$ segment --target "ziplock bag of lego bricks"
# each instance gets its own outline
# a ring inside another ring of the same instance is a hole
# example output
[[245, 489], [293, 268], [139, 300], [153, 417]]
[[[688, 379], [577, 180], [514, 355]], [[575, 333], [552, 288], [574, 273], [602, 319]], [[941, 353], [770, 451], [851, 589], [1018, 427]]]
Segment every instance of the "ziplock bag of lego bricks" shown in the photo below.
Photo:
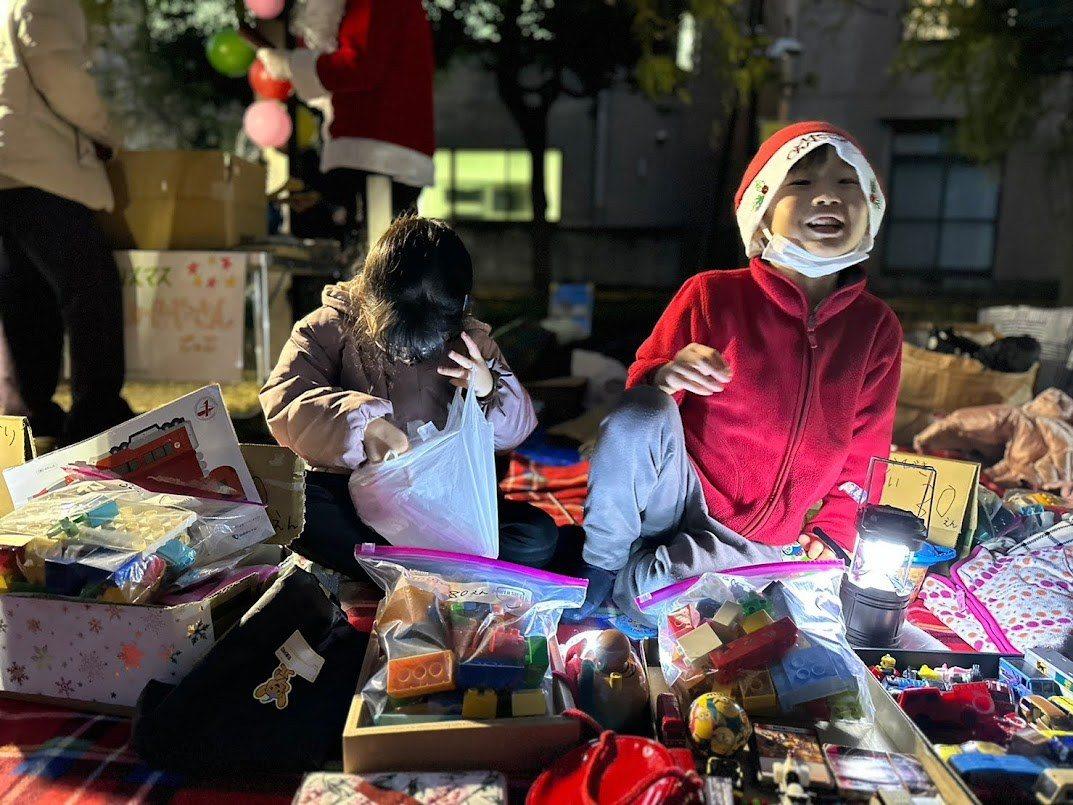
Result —
[[355, 550], [356, 560], [387, 593], [378, 610], [375, 628], [381, 663], [362, 691], [377, 725], [458, 719], [545, 715], [550, 712], [550, 664], [557, 662], [558, 650], [554, 638], [562, 610], [581, 606], [585, 597], [587, 581], [486, 558], [431, 550], [366, 544]]
[[150, 603], [156, 595], [192, 569], [240, 555], [271, 535], [263, 531], [259, 504], [196, 498], [189, 496], [153, 493], [101, 471], [79, 465], [66, 468], [66, 482], [34, 499], [0, 519], [0, 543], [17, 549], [17, 567], [28, 590], [120, 603]]
[[349, 485], [352, 500], [360, 518], [393, 545], [444, 550], [495, 558], [499, 551], [498, 516], [492, 427], [479, 406], [475, 395], [458, 392], [453, 399], [444, 428], [438, 431], [430, 422], [417, 428], [413, 422], [408, 427], [411, 450], [376, 464], [367, 464], [352, 473]]
[[845, 566], [840, 562], [791, 562], [750, 566], [690, 579], [636, 599], [640, 610], [656, 614], [661, 666], [666, 678], [686, 706], [701, 693], [715, 691], [736, 698], [751, 716], [762, 717], [799, 713], [820, 720], [874, 722], [874, 710], [867, 688], [868, 671], [846, 641], [839, 590]]

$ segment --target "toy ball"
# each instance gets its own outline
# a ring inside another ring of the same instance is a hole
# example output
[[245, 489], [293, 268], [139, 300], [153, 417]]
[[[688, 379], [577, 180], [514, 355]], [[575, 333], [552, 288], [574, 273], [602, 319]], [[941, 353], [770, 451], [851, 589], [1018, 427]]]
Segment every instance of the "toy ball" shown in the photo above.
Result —
[[272, 19], [280, 15], [285, 7], [285, 0], [245, 0], [246, 8], [255, 16], [261, 19]]
[[262, 62], [256, 59], [249, 68], [248, 79], [251, 87], [259, 99], [283, 101], [287, 99], [293, 91], [293, 85], [288, 80], [271, 78]]
[[248, 107], [243, 117], [243, 128], [249, 138], [261, 148], [281, 148], [289, 139], [292, 132], [292, 123], [285, 106], [277, 100], [260, 100]]
[[225, 29], [213, 35], [206, 44], [206, 53], [209, 63], [220, 73], [231, 78], [238, 78], [245, 74], [255, 59], [255, 49], [234, 29]]
[[732, 699], [722, 694], [714, 693], [704, 693], [691, 704], [689, 715], [689, 732], [695, 744], [701, 749], [716, 755], [724, 756], [732, 754], [744, 746], [753, 732], [748, 716], [742, 707]]

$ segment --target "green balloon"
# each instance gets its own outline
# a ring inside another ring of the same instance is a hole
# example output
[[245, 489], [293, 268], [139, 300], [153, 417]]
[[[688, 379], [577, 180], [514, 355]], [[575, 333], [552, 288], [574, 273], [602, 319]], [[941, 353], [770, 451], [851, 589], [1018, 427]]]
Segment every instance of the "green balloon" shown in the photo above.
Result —
[[206, 54], [209, 62], [216, 70], [226, 76], [233, 78], [239, 78], [246, 74], [255, 58], [255, 49], [234, 29], [224, 29], [212, 36], [208, 41], [206, 47]]

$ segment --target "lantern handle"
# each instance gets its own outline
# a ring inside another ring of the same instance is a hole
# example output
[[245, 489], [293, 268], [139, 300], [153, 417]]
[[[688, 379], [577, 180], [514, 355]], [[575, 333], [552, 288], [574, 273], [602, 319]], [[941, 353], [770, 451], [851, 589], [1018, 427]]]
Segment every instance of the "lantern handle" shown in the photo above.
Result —
[[[876, 457], [870, 459], [866, 483], [865, 501], [858, 500], [859, 511], [871, 496], [876, 468], [880, 464], [896, 467], [900, 467], [915, 472], [926, 472], [929, 477], [922, 496], [916, 507], [915, 514], [925, 520], [925, 533], [930, 534], [932, 511], [934, 507], [934, 497], [937, 486], [937, 470], [929, 465]], [[884, 490], [889, 479], [888, 474], [884, 479]]]

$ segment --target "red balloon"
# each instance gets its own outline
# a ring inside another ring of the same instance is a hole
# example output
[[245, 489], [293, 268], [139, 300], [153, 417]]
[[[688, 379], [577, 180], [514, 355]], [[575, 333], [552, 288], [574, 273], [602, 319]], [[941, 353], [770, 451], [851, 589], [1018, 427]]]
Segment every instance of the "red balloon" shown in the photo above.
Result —
[[269, 76], [264, 66], [260, 60], [255, 60], [248, 71], [248, 80], [254, 92], [260, 99], [285, 101], [293, 92], [293, 85], [287, 80], [276, 79]]

